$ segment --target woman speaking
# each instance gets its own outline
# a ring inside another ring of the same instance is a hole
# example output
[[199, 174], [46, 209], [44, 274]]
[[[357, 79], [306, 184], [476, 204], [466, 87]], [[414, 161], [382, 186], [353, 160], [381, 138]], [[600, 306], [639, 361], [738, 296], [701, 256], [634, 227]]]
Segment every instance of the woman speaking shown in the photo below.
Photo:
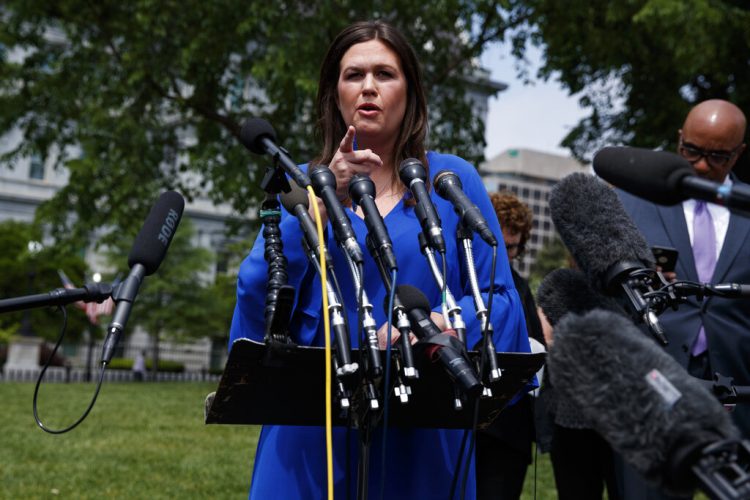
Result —
[[[360, 247], [365, 248], [366, 227], [361, 210], [346, 199], [349, 181], [355, 174], [368, 175], [376, 187], [375, 202], [391, 238], [399, 269], [398, 284], [409, 284], [420, 289], [430, 301], [432, 319], [441, 330], [446, 329], [441, 308], [441, 289], [436, 284], [416, 236], [422, 230], [415, 214], [415, 200], [399, 179], [398, 167], [405, 158], [418, 158], [427, 170], [430, 180], [438, 171], [449, 170], [459, 177], [465, 193], [479, 208], [499, 241], [503, 238], [487, 193], [474, 167], [459, 157], [426, 150], [427, 108], [420, 67], [413, 49], [399, 31], [380, 21], [355, 23], [342, 31], [333, 41], [322, 64], [317, 97], [318, 126], [323, 144], [320, 154], [309, 166], [327, 165], [336, 177], [338, 198], [343, 202]], [[421, 429], [416, 421], [413, 428], [389, 428], [383, 472], [380, 459], [370, 460], [369, 493], [379, 496], [382, 473], [386, 474], [385, 498], [449, 498], [464, 430]], [[257, 449], [250, 491], [250, 498], [323, 498], [326, 494], [325, 428], [266, 425], [262, 430]], [[281, 229], [290, 285], [295, 287], [297, 295], [289, 329], [295, 342], [301, 345], [323, 346], [325, 340], [320, 279], [299, 243], [303, 236], [294, 217], [283, 211]], [[499, 352], [529, 352], [529, 347], [519, 296], [515, 290], [506, 254], [501, 246], [495, 276], [491, 276], [492, 248], [477, 236], [473, 240], [476, 273], [487, 304], [491, 280], [493, 293], [491, 319], [495, 345]], [[263, 341], [264, 327], [263, 314], [267, 275], [263, 236], [259, 236], [239, 271], [237, 301], [229, 342], [242, 337]], [[482, 338], [466, 271], [454, 237], [459, 220], [450, 203], [429, 192], [441, 220], [445, 238], [446, 282], [463, 312], [468, 347], [473, 348]], [[355, 498], [358, 438], [355, 429], [333, 428], [334, 491], [337, 498]], [[337, 269], [349, 325], [359, 324], [355, 286], [346, 271], [348, 263], [329, 230], [326, 245]], [[372, 305], [382, 305], [387, 292], [376, 264], [367, 254], [363, 266], [362, 282]], [[379, 306], [372, 311], [381, 336], [385, 333], [387, 318]], [[467, 498], [475, 498], [475, 483], [472, 463], [466, 489]], [[381, 442], [375, 439], [371, 451], [373, 457], [380, 457]], [[358, 346], [357, 329], [352, 326], [351, 345]]]

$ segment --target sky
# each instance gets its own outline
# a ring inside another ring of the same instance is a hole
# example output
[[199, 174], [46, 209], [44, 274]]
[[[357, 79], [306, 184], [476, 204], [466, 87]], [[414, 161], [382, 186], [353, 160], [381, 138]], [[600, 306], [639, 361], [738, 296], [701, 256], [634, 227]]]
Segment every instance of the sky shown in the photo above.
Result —
[[[568, 96], [557, 81], [551, 79], [546, 82], [532, 78], [534, 85], [525, 85], [516, 75], [513, 58], [509, 52], [509, 44], [493, 44], [483, 54], [481, 60], [483, 66], [491, 71], [491, 78], [509, 85], [507, 89], [490, 99], [488, 117], [486, 125], [486, 142], [485, 157], [490, 159], [510, 148], [527, 148], [552, 153], [570, 156], [569, 151], [558, 146], [568, 132], [586, 113], [579, 106], [576, 97]], [[530, 47], [527, 57], [531, 60], [530, 75], [535, 76], [541, 54], [538, 49]]]

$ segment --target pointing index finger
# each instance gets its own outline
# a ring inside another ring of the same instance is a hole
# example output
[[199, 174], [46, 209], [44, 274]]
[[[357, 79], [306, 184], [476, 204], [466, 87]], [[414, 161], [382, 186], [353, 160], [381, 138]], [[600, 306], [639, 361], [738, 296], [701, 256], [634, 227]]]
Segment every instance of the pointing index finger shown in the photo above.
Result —
[[355, 130], [354, 126], [349, 126], [345, 135], [340, 144], [339, 149], [340, 152], [344, 153], [353, 152], [353, 143], [355, 135]]

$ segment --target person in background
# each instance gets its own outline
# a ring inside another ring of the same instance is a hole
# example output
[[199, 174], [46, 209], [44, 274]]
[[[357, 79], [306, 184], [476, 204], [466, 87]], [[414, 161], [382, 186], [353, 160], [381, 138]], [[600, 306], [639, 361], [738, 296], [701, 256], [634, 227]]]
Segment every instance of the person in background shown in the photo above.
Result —
[[[532, 462], [532, 443], [534, 439], [534, 424], [532, 396], [527, 394], [508, 407], [495, 419], [491, 425], [477, 434], [476, 449], [477, 498], [503, 500], [520, 498], [528, 465]], [[509, 261], [522, 256], [532, 228], [532, 211], [513, 194], [508, 192], [490, 193], [490, 199], [501, 227], [504, 243]], [[534, 299], [527, 281], [511, 266], [511, 272], [514, 283], [521, 299], [529, 337], [544, 345], [544, 339]]]
[[[674, 247], [679, 253], [675, 273], [678, 279], [712, 283], [750, 283], [750, 218], [732, 212], [724, 206], [693, 199], [671, 206], [659, 206], [617, 189], [624, 207], [650, 245]], [[704, 379], [712, 379], [714, 373], [733, 378], [735, 386], [750, 386], [750, 298], [707, 297], [701, 301], [691, 296], [675, 310], [668, 309], [659, 317], [669, 343], [664, 349], [693, 376]], [[697, 176], [728, 187], [748, 187], [733, 175], [732, 170], [746, 148], [745, 139], [747, 123], [745, 115], [734, 103], [718, 99], [711, 99], [699, 103], [689, 111], [678, 134], [677, 153], [691, 164]], [[624, 483], [626, 499], [654, 499], [667, 497], [649, 488], [626, 466]], [[750, 436], [750, 403], [738, 403], [732, 414], [734, 422], [747, 440]]]
[[146, 370], [145, 358], [146, 352], [144, 351], [139, 351], [136, 355], [132, 366], [132, 370], [135, 381], [140, 382], [144, 381]]

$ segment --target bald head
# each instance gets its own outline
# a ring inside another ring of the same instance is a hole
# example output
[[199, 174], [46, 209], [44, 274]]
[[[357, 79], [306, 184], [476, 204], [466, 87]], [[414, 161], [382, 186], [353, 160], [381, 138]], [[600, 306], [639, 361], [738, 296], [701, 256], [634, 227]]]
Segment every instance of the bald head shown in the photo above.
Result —
[[[743, 143], [746, 127], [746, 119], [744, 113], [734, 104], [724, 100], [715, 99], [702, 102], [691, 109], [686, 118], [680, 133], [680, 153], [690, 161], [698, 175], [719, 182], [723, 182], [745, 147]], [[701, 153], [713, 153], [709, 159], [704, 156], [697, 157]]]

